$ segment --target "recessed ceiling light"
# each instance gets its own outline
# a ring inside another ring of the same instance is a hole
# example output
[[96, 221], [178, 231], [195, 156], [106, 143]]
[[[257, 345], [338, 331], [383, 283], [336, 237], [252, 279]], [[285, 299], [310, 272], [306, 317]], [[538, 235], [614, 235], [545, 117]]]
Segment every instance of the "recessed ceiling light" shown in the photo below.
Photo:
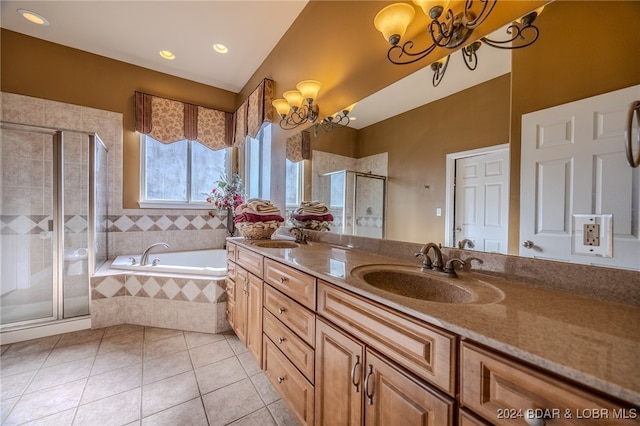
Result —
[[213, 45], [214, 52], [215, 51], [219, 53], [224, 54], [228, 52], [228, 48], [224, 45], [219, 43], [217, 43]]
[[171, 60], [175, 59], [175, 55], [170, 51], [166, 50], [161, 50], [159, 53], [161, 57], [165, 58], [163, 59]]
[[32, 11], [31, 11], [24, 9], [19, 9], [17, 12], [25, 19], [35, 24], [41, 25], [45, 25], [45, 26], [49, 25], [49, 21], [42, 16]]

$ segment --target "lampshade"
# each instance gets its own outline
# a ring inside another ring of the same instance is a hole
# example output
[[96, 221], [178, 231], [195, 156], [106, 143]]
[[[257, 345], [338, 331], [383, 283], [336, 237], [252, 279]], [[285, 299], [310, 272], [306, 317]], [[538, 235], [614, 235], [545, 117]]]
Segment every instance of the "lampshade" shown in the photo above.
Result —
[[522, 24], [525, 19], [525, 17], [528, 17], [531, 21], [532, 22], [541, 14], [544, 8], [544, 6], [542, 6], [522, 17], [517, 19], [516, 22]]
[[276, 99], [272, 101], [273, 106], [275, 107], [279, 115], [284, 116], [288, 114], [290, 107], [289, 103], [285, 99], [279, 98], [281, 99]]
[[301, 92], [303, 99], [316, 99], [318, 93], [321, 87], [321, 83], [317, 81], [313, 80], [305, 80], [298, 83], [295, 87]]
[[303, 96], [300, 91], [296, 90], [290, 90], [292, 91], [287, 91], [283, 93], [283, 97], [287, 100], [289, 106], [296, 108], [300, 107], [302, 103], [303, 99]]
[[397, 36], [398, 40], [403, 37], [408, 26], [415, 16], [415, 9], [410, 5], [406, 3], [396, 3], [388, 6], [379, 11], [374, 20], [374, 25], [376, 29], [382, 33], [385, 40], [390, 41], [391, 36]]
[[450, 0], [413, 0], [413, 3], [419, 6], [427, 16], [430, 16], [430, 10], [435, 6], [441, 6], [444, 10], [447, 6]]

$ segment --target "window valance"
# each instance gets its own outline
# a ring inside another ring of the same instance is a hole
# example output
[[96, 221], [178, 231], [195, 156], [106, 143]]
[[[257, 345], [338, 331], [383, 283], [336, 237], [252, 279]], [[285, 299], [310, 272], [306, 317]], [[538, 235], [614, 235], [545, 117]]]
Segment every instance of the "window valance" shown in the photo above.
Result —
[[286, 157], [289, 161], [294, 162], [298, 162], [306, 159], [310, 159], [311, 150], [310, 147], [310, 133], [307, 131], [302, 131], [286, 139]]
[[169, 99], [135, 91], [135, 130], [148, 135], [161, 142], [167, 144], [185, 139], [197, 141], [210, 148], [216, 150], [231, 146], [233, 131], [233, 114], [192, 104]]
[[264, 122], [272, 122], [274, 113], [272, 105], [273, 95], [273, 81], [268, 79], [264, 79], [242, 104], [235, 113], [235, 129], [234, 146], [243, 146], [247, 134], [255, 139]]

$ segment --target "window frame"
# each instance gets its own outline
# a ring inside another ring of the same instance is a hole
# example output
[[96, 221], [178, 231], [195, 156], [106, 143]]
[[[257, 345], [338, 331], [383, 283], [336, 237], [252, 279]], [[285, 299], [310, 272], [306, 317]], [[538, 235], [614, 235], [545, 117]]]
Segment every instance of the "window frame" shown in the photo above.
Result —
[[[200, 143], [197, 141], [191, 140], [187, 140], [187, 187], [186, 189], [187, 201], [183, 202], [173, 200], [169, 201], [157, 200], [150, 200], [146, 199], [146, 157], [145, 153], [146, 149], [146, 142], [148, 135], [140, 134], [140, 171], [139, 194], [138, 204], [140, 208], [173, 209], [206, 210], [211, 210], [212, 205], [204, 201], [191, 201], [191, 189], [192, 167], [191, 161], [192, 157], [192, 143]], [[233, 151], [233, 147], [223, 148], [228, 150], [225, 169], [229, 176], [231, 173]], [[215, 176], [211, 179], [218, 179]]]

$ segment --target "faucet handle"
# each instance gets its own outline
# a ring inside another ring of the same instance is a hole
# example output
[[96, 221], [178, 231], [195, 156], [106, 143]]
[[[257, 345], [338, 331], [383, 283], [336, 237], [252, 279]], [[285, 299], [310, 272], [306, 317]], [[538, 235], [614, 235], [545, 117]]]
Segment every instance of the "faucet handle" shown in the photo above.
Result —
[[449, 260], [448, 260], [445, 266], [444, 271], [445, 274], [450, 277], [457, 277], [457, 275], [455, 269], [455, 262], [459, 262], [461, 266], [465, 266], [466, 264], [464, 261], [458, 258], [453, 258]]

